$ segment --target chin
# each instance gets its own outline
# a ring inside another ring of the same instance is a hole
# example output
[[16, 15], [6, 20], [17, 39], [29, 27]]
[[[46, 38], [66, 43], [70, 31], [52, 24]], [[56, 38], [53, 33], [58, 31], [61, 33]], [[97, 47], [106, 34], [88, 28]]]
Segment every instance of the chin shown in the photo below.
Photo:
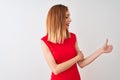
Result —
[[70, 26], [66, 26], [66, 29], [70, 28], [68, 27]]
[[69, 29], [69, 26], [67, 26], [67, 29]]

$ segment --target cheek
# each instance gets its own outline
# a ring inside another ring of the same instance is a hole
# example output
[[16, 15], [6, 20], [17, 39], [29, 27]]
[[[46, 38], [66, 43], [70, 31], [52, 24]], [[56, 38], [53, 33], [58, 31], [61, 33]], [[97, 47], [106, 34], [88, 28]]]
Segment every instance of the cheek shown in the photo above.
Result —
[[69, 22], [69, 19], [66, 19], [66, 23]]
[[71, 22], [71, 19], [69, 18], [65, 20], [67, 21], [65, 22]]

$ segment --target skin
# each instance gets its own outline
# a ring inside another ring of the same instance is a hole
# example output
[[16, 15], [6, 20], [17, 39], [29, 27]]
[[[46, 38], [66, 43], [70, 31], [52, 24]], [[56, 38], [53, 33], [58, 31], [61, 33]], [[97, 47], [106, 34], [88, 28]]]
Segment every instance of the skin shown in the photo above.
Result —
[[[81, 52], [78, 46], [78, 42], [76, 40], [75, 46], [76, 52], [77, 50], [77, 55], [69, 60], [66, 61], [62, 63], [58, 64], [56, 62], [53, 56], [52, 55], [52, 54], [48, 47], [44, 42], [44, 41], [41, 40], [41, 45], [43, 52], [45, 58], [47, 63], [51, 70], [55, 75], [57, 75], [62, 72], [68, 69], [72, 66], [77, 63], [79, 66], [80, 67], [82, 68], [86, 66], [92, 62], [98, 57], [102, 54], [105, 53], [110, 53], [111, 52], [113, 48], [111, 44], [110, 46], [108, 43], [108, 39], [107, 38], [103, 46], [97, 50], [89, 56], [85, 58], [84, 57], [83, 53]], [[71, 21], [70, 16], [70, 14], [68, 10], [66, 13], [66, 26], [65, 26], [67, 30], [69, 27], [69, 25]]]
[[71, 21], [70, 14], [68, 10], [66, 13], [66, 29], [68, 29]]

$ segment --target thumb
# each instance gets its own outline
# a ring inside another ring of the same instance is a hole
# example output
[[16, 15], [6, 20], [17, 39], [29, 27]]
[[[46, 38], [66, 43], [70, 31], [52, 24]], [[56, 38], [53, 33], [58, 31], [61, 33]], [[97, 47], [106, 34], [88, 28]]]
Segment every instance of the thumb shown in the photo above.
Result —
[[107, 38], [104, 44], [104, 48], [105, 50], [108, 44], [108, 40]]
[[106, 47], [108, 43], [108, 39], [106, 39], [105, 45]]

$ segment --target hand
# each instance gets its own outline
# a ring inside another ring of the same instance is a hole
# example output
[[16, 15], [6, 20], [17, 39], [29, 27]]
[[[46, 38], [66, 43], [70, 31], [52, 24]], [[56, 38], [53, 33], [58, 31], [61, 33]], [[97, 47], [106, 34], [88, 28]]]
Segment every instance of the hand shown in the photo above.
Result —
[[106, 41], [102, 48], [101, 47], [102, 53], [110, 53], [112, 51], [113, 47], [113, 46], [108, 44], [108, 39], [106, 39]]
[[78, 58], [78, 61], [80, 61], [84, 60], [84, 56], [82, 52], [80, 50], [77, 54]]

